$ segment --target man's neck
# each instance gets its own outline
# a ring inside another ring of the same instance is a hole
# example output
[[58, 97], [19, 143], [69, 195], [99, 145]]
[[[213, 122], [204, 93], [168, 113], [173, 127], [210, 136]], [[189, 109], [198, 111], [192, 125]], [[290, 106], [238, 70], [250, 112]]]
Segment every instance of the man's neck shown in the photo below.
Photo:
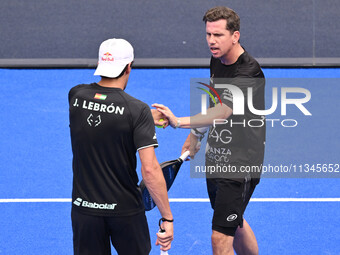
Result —
[[222, 64], [226, 65], [230, 65], [235, 63], [238, 59], [244, 52], [244, 50], [240, 44], [238, 42], [229, 53], [229, 54], [220, 58]]
[[126, 84], [124, 79], [122, 79], [123, 77], [117, 79], [113, 79], [104, 77], [102, 77], [100, 81], [97, 84], [103, 87], [115, 88], [119, 88], [123, 90], [125, 89], [125, 84]]

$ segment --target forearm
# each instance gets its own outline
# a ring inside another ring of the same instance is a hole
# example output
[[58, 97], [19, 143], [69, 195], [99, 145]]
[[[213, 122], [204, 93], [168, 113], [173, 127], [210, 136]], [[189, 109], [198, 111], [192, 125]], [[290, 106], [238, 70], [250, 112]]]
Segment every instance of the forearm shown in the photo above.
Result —
[[214, 121], [214, 119], [218, 119], [211, 116], [206, 116], [199, 114], [191, 117], [178, 117], [179, 120], [176, 121], [180, 124], [178, 124], [178, 128], [188, 129], [190, 128], [194, 128], [207, 127], [213, 125]]
[[142, 173], [143, 179], [148, 190], [150, 194], [157, 206], [162, 216], [163, 217], [167, 219], [173, 219], [173, 217], [170, 208], [168, 197], [165, 180], [161, 169], [158, 163], [154, 163], [152, 167], [148, 169], [142, 166]]
[[221, 119], [226, 119], [232, 114], [232, 110], [227, 106], [223, 105], [222, 106], [218, 106], [211, 108], [207, 109], [207, 114], [203, 115], [201, 113], [191, 117], [183, 117], [177, 118], [178, 127], [181, 128], [195, 128], [206, 127], [210, 126], [214, 124], [214, 120]]

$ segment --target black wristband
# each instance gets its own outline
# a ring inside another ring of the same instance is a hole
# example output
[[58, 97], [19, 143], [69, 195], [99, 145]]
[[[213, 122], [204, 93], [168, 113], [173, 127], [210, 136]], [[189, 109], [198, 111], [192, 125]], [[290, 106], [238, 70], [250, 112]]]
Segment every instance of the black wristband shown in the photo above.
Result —
[[203, 139], [205, 134], [197, 130], [197, 128], [193, 128], [192, 130], [195, 134], [194, 135], [198, 137], [201, 142], [202, 140]]
[[170, 222], [174, 222], [174, 219], [170, 220], [162, 217], [159, 221], [159, 228], [161, 233], [165, 232], [165, 230], [161, 228], [161, 223], [162, 221], [165, 222], [163, 221]]
[[160, 218], [159, 221], [159, 225], [161, 225], [161, 222], [164, 221], [170, 222], [174, 222], [174, 219], [170, 220], [169, 220], [165, 218]]
[[205, 134], [199, 131], [198, 130], [197, 128], [193, 128], [193, 129], [195, 132], [197, 134], [201, 136], [205, 136], [203, 135]]
[[169, 222], [174, 222], [174, 219], [170, 220], [165, 218], [161, 218], [159, 221], [159, 226], [161, 226], [161, 222], [166, 222], [164, 221]]

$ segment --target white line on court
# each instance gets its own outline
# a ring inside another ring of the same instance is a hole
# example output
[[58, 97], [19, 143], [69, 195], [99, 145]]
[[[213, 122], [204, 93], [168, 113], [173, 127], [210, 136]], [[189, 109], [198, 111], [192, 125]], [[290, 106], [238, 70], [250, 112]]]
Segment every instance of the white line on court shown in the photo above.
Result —
[[[252, 198], [251, 197], [250, 202], [340, 202], [340, 198]], [[209, 199], [207, 198], [170, 198], [169, 201], [172, 202], [209, 202]]]
[[16, 198], [14, 199], [0, 199], [0, 203], [29, 203], [46, 202], [70, 202], [73, 201], [69, 198], [33, 198], [21, 199], [23, 198]]
[[[249, 201], [252, 202], [340, 202], [340, 198], [253, 198]], [[0, 199], [0, 203], [31, 203], [52, 202], [70, 202], [73, 201], [69, 198], [29, 198], [25, 199], [21, 198], [17, 198], [15, 199]], [[209, 198], [170, 198], [169, 201], [172, 202], [183, 202], [181, 203], [190, 202], [209, 202]]]

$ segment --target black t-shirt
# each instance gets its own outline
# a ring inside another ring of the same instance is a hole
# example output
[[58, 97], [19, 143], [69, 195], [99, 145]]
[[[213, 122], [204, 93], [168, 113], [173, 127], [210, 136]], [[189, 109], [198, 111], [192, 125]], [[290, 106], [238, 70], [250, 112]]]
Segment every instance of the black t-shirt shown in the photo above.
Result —
[[[225, 121], [215, 125], [210, 128], [207, 142], [206, 155], [206, 162], [207, 166], [220, 166], [220, 168], [216, 168], [216, 172], [212, 177], [220, 177], [239, 181], [243, 181], [248, 172], [252, 172], [251, 176], [254, 178], [259, 178], [261, 169], [259, 167], [263, 163], [265, 140], [265, 118], [251, 112], [248, 107], [248, 96], [247, 92], [248, 88], [252, 88], [253, 107], [258, 110], [264, 110], [265, 106], [264, 95], [265, 80], [264, 75], [257, 61], [246, 52], [244, 52], [233, 65], [223, 65], [220, 60], [212, 57], [210, 66], [211, 82], [220, 98], [223, 103], [233, 109], [233, 114]], [[234, 114], [235, 108], [234, 103], [240, 103], [236, 100], [235, 93], [227, 88], [215, 88], [216, 84], [227, 84], [234, 85], [242, 91], [244, 100], [243, 105], [244, 109], [243, 114]], [[210, 106], [214, 107], [214, 102], [210, 99]], [[254, 171], [259, 168], [259, 171]]]
[[69, 93], [69, 114], [71, 138], [73, 155], [73, 189], [72, 194], [73, 208], [92, 215], [116, 216], [132, 215], [144, 210], [141, 194], [138, 185], [138, 176], [136, 172], [136, 152], [140, 149], [151, 146], [158, 147], [154, 124], [150, 109], [146, 104], [132, 97], [119, 88], [106, 88], [93, 83], [79, 85], [72, 88]]

